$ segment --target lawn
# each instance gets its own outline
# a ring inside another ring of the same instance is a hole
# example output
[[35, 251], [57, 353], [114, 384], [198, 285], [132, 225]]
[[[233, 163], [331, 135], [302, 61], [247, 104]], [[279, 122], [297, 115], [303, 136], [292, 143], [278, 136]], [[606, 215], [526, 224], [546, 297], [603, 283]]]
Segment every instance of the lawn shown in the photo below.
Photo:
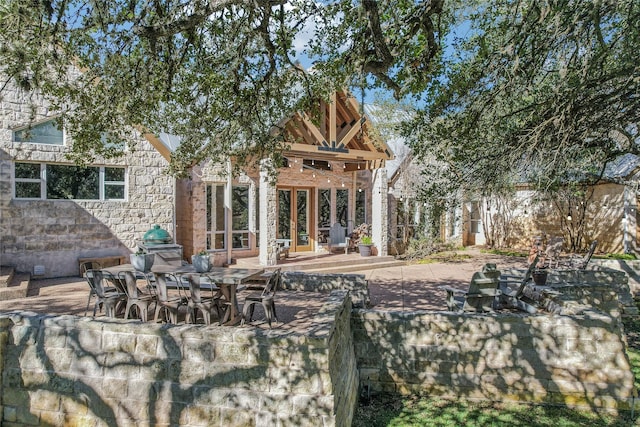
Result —
[[[435, 398], [419, 397], [403, 397], [387, 395], [382, 395], [361, 403], [356, 412], [352, 427], [413, 426], [534, 426], [572, 427], [585, 426], [595, 427], [602, 426], [618, 427], [640, 426], [640, 418], [636, 412], [632, 420], [630, 412], [618, 416], [573, 410], [564, 407], [520, 404], [502, 404], [487, 402], [452, 401]], [[624, 319], [625, 331], [629, 346], [627, 351], [635, 377], [636, 389], [640, 389], [640, 319]]]

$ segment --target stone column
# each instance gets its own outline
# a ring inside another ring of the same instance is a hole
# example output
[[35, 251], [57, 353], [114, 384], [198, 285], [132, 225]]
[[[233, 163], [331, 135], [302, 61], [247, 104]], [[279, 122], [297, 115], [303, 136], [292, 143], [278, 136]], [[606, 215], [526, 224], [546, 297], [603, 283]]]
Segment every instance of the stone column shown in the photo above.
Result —
[[372, 178], [372, 212], [371, 235], [378, 252], [378, 256], [386, 256], [388, 253], [388, 212], [387, 203], [388, 181], [385, 167], [373, 171]]
[[271, 165], [270, 159], [263, 159], [260, 168], [259, 199], [260, 207], [259, 211], [260, 215], [260, 234], [259, 261], [261, 265], [270, 266], [277, 264], [276, 239], [277, 217], [277, 191], [275, 183], [270, 182], [269, 172]]

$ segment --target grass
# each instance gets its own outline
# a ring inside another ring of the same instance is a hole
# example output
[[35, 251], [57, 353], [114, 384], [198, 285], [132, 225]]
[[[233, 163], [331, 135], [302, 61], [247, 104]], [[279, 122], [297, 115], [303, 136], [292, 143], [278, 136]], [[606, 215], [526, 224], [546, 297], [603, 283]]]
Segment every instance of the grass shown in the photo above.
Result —
[[[379, 395], [358, 407], [353, 422], [352, 427], [409, 427], [426, 426], [449, 427], [460, 426], [497, 427], [501, 426], [564, 427], [588, 426], [593, 427], [617, 427], [640, 426], [640, 419], [636, 413], [633, 420], [628, 412], [617, 416], [605, 413], [601, 414], [582, 410], [575, 410], [560, 406], [517, 404], [507, 404], [459, 400], [454, 401], [435, 398], [413, 396], [405, 397], [394, 395]], [[636, 389], [640, 390], [640, 318], [626, 318], [624, 322], [628, 347], [627, 352], [635, 378]]]

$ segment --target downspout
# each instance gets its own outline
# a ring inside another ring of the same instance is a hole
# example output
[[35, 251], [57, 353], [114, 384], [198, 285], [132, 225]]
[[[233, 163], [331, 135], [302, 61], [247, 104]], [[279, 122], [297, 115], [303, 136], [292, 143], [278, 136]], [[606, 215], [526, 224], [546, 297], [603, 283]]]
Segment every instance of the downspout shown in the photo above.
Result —
[[227, 187], [225, 193], [225, 218], [226, 222], [225, 227], [225, 236], [227, 259], [227, 265], [231, 265], [232, 259], [232, 248], [233, 244], [232, 239], [233, 214], [232, 207], [232, 169], [231, 160], [229, 159], [227, 163]]

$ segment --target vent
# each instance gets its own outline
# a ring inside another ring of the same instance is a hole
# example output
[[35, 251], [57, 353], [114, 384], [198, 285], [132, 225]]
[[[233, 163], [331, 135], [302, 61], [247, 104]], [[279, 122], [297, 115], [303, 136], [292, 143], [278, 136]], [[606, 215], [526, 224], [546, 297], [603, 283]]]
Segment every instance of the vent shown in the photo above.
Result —
[[36, 276], [40, 276], [45, 274], [45, 266], [43, 265], [35, 265], [33, 269], [33, 275]]

